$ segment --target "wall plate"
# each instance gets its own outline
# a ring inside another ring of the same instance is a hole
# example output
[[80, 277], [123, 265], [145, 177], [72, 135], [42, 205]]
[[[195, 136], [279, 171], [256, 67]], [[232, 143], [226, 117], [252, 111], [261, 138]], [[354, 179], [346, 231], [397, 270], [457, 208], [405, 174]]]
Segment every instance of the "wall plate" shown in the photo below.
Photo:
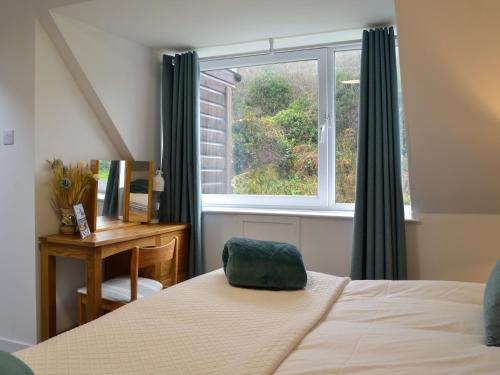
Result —
[[14, 130], [10, 129], [11, 130], [4, 130], [3, 133], [3, 145], [13, 145], [14, 143]]

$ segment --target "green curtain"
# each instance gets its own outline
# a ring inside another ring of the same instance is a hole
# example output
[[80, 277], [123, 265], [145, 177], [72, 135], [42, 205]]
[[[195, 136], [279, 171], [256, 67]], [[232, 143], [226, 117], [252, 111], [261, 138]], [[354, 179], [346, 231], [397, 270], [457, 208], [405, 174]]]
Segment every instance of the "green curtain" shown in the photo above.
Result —
[[406, 279], [406, 262], [404, 206], [402, 193], [399, 124], [396, 53], [394, 31], [392, 27], [363, 32], [362, 55], [360, 85], [360, 99], [357, 162], [356, 196], [351, 277], [355, 279]]
[[120, 161], [116, 160], [112, 160], [110, 163], [109, 172], [106, 188], [102, 211], [102, 216], [107, 216], [114, 217], [118, 216], [119, 188], [119, 165]]
[[189, 268], [189, 276], [193, 277], [204, 272], [204, 257], [202, 243], [201, 198], [199, 136], [199, 63], [197, 54], [192, 52], [181, 54], [176, 54], [175, 57], [164, 55], [162, 71], [162, 146], [162, 169], [165, 180], [165, 190], [162, 195], [160, 207], [160, 220], [164, 222], [190, 223]]

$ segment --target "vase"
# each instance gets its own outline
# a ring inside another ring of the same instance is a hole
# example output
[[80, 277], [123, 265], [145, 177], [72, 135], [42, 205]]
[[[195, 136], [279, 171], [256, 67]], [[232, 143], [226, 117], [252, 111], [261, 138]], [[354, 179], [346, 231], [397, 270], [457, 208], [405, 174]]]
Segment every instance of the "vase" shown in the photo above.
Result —
[[73, 209], [63, 208], [61, 208], [60, 211], [60, 232], [63, 234], [69, 234], [73, 235], [76, 231], [76, 220], [75, 215]]

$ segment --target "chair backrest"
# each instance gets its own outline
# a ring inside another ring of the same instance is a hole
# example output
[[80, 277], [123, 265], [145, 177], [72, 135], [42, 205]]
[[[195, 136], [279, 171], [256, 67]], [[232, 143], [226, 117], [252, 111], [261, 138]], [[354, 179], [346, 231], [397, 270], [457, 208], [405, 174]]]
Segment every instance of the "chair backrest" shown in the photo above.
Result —
[[138, 270], [144, 268], [157, 264], [170, 261], [171, 263], [170, 272], [172, 276], [172, 280], [175, 285], [177, 282], [178, 260], [177, 242], [176, 237], [166, 244], [159, 246], [136, 247], [132, 249], [130, 277], [131, 281], [131, 300], [133, 301], [137, 299]]
[[176, 254], [176, 239], [174, 238], [168, 243], [164, 245], [155, 247], [138, 247], [139, 258], [138, 259], [138, 269], [145, 268], [156, 264], [165, 262], [173, 260]]

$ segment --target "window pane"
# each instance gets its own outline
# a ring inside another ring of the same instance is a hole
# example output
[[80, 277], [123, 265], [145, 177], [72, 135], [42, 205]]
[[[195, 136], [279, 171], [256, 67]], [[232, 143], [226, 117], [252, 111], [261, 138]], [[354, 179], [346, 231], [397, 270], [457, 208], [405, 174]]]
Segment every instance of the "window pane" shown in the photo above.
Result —
[[201, 75], [201, 155], [202, 191], [206, 194], [292, 195], [307, 196], [314, 196], [318, 193], [318, 64], [316, 60], [304, 61], [205, 71]]
[[355, 203], [356, 155], [356, 149], [359, 103], [359, 81], [360, 75], [361, 53], [360, 49], [350, 51], [340, 51], [335, 53], [335, 80], [336, 84], [335, 99], [336, 149], [336, 158], [335, 162], [336, 170], [336, 183], [335, 198], [337, 203]]

